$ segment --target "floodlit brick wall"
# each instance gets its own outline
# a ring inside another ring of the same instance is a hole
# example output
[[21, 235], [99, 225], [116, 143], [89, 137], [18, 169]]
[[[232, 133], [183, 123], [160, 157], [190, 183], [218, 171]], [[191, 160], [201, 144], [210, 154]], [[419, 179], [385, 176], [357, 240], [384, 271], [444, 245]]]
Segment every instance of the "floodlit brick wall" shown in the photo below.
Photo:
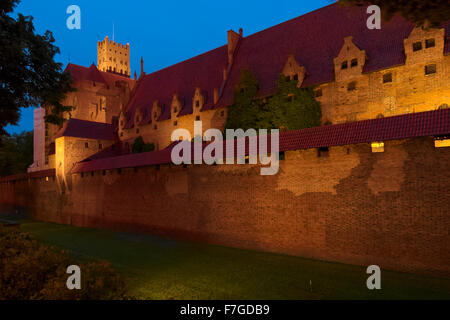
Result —
[[369, 144], [363, 144], [330, 148], [328, 154], [321, 153], [320, 157], [315, 149], [287, 152], [276, 176], [260, 176], [259, 165], [191, 165], [187, 167], [169, 165], [106, 171], [72, 175], [72, 192], [59, 194], [55, 182], [42, 180], [30, 182], [0, 183], [0, 203], [27, 207], [36, 218], [82, 226], [153, 233], [165, 236], [249, 249], [268, 251], [318, 259], [365, 265], [378, 264], [381, 268], [439, 275], [450, 276], [450, 214], [450, 170], [450, 148], [435, 148], [432, 138], [385, 142], [385, 153], [372, 153]]

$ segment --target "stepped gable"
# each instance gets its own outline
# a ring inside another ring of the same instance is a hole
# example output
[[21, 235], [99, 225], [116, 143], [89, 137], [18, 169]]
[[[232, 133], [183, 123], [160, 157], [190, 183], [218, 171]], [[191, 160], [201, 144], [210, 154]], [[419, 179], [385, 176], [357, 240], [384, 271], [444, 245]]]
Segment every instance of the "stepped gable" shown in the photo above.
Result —
[[[334, 81], [334, 68], [333, 59], [337, 56], [344, 43], [344, 37], [353, 36], [353, 41], [360, 49], [365, 50], [368, 58], [362, 72], [366, 73], [398, 65], [404, 64], [405, 60], [403, 40], [408, 37], [415, 25], [396, 15], [388, 22], [382, 21], [381, 30], [369, 30], [365, 24], [369, 16], [366, 12], [367, 6], [344, 7], [338, 4], [333, 4], [243, 38], [241, 42], [229, 78], [229, 82], [217, 107], [227, 106], [232, 103], [233, 93], [233, 84], [237, 83], [242, 69], [249, 68], [258, 80], [260, 85], [260, 97], [272, 94], [276, 91], [278, 78], [288, 58], [289, 54], [293, 54], [298, 63], [306, 68], [306, 75], [302, 87]], [[450, 20], [441, 25], [446, 31], [446, 37], [450, 39]], [[445, 54], [450, 53], [450, 48], [447, 40]]]
[[177, 94], [183, 105], [178, 115], [186, 115], [192, 113], [192, 99], [198, 86], [206, 96], [205, 108], [213, 103], [214, 88], [219, 89], [223, 81], [223, 69], [227, 63], [227, 47], [223, 46], [210, 51], [190, 59], [153, 73], [147, 75], [139, 81], [138, 87], [126, 110], [128, 121], [124, 128], [131, 128], [134, 124], [134, 114], [138, 108], [141, 110], [147, 109], [147, 114], [151, 114], [154, 101], [158, 101], [163, 108], [161, 115], [158, 120], [163, 120], [170, 119], [170, 107], [174, 94]]

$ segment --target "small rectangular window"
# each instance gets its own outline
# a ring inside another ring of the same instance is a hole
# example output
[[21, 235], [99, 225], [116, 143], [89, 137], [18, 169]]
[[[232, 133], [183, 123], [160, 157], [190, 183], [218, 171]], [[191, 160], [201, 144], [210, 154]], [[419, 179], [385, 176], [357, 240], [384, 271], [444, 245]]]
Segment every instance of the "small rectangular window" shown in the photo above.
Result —
[[293, 80], [298, 81], [298, 74], [296, 74], [293, 76]]
[[199, 107], [200, 104], [198, 100], [195, 102], [196, 107]]
[[425, 41], [426, 47], [427, 48], [435, 47], [435, 39], [433, 38], [429, 39], [428, 39]]
[[356, 90], [356, 82], [354, 81], [352, 82], [350, 82], [347, 87], [348, 92], [349, 91], [353, 91]]
[[341, 69], [347, 69], [348, 67], [348, 63], [349, 62], [346, 61], [342, 62], [341, 67]]
[[178, 121], [174, 121], [173, 125], [174, 123], [174, 126], [177, 126], [178, 123], [176, 122]]
[[104, 147], [103, 146], [100, 142], [99, 146], [99, 150], [100, 150]]
[[196, 121], [199, 121], [200, 120], [200, 116], [196, 116]]
[[315, 97], [321, 97], [323, 93], [322, 94], [322, 89], [319, 89], [315, 91]]
[[425, 66], [425, 74], [427, 75], [436, 73], [436, 64], [432, 64]]
[[422, 42], [417, 42], [413, 43], [413, 51], [417, 51], [422, 50]]
[[329, 147], [322, 147], [318, 148], [318, 157], [328, 157], [329, 155]]
[[89, 146], [88, 142], [85, 142], [85, 148], [89, 148]]
[[383, 75], [383, 83], [388, 83], [392, 82], [392, 73], [387, 73]]
[[358, 61], [355, 57], [355, 59], [352, 59], [351, 62], [351, 67], [356, 67], [358, 65]]

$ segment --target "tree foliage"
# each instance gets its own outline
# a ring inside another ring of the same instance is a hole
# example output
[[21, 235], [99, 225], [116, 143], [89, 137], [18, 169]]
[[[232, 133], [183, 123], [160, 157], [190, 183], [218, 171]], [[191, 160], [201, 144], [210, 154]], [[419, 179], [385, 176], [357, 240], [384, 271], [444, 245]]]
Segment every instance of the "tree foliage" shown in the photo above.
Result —
[[277, 93], [271, 97], [260, 99], [255, 98], [259, 90], [258, 82], [249, 70], [242, 70], [239, 83], [235, 86], [233, 105], [229, 108], [227, 120], [225, 128], [234, 129], [241, 128], [245, 130], [250, 128], [259, 129], [286, 128], [284, 129], [292, 130], [312, 127], [320, 125], [321, 113], [320, 103], [314, 99], [314, 93], [312, 88], [297, 88], [297, 81], [290, 81], [283, 75], [279, 75]]
[[368, 1], [364, 0], [340, 0], [339, 3], [346, 5], [378, 5], [380, 8], [382, 13], [382, 17], [385, 21], [389, 21], [395, 13], [399, 13], [406, 19], [414, 23], [419, 26], [430, 26], [434, 27], [439, 26], [440, 23], [449, 19], [450, 17], [450, 8], [448, 0], [432, 0], [434, 1], [426, 0], [372, 0]]
[[132, 147], [132, 153], [138, 153], [154, 151], [155, 148], [153, 143], [145, 143], [141, 135], [135, 139], [135, 140]]
[[54, 44], [55, 39], [50, 31], [46, 31], [43, 35], [36, 34], [33, 25], [33, 18], [19, 13], [16, 19], [11, 16], [14, 8], [21, 0], [2, 0], [0, 6], [0, 135], [5, 134], [4, 128], [7, 124], [16, 125], [20, 116], [20, 108], [34, 106], [50, 106], [45, 121], [60, 125], [64, 122], [63, 113], [71, 110], [73, 108], [60, 104], [67, 92], [72, 90], [70, 74], [62, 72], [62, 64], [54, 61], [55, 55], [60, 51]]
[[6, 176], [26, 172], [28, 167], [33, 163], [33, 131], [28, 132], [23, 132], [20, 134], [15, 134], [9, 137], [7, 136], [3, 137], [0, 147], [0, 176]]

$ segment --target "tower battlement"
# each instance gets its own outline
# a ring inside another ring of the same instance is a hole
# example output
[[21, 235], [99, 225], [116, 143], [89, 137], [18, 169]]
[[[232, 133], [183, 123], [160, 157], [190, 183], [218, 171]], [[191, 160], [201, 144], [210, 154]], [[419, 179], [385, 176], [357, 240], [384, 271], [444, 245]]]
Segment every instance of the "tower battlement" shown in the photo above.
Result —
[[98, 42], [97, 45], [98, 67], [99, 70], [105, 72], [109, 72], [123, 75], [129, 77], [131, 73], [130, 68], [130, 44], [121, 44], [111, 40], [106, 36], [104, 40]]

